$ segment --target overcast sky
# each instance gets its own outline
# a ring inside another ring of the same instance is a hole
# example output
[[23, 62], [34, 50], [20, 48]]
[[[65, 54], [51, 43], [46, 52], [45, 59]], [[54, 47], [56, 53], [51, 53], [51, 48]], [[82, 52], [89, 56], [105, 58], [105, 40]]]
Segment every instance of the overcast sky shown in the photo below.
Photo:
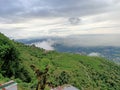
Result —
[[0, 31], [9, 37], [16, 39], [20, 39], [27, 38], [43, 36], [66, 36], [78, 34], [120, 34], [120, 0], [0, 0]]

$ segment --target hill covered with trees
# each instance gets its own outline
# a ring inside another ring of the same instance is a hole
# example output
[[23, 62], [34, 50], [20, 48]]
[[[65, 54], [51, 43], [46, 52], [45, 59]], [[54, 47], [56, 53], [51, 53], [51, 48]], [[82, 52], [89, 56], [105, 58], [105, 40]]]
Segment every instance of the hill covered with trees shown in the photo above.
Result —
[[[0, 34], [0, 83], [3, 83], [12, 79], [16, 81], [18, 84], [19, 90], [30, 90], [30, 88], [35, 88], [37, 85], [37, 80], [36, 76], [30, 67], [30, 65], [35, 65], [39, 70], [44, 71], [47, 65], [49, 68], [47, 79], [47, 83], [48, 81], [52, 86], [56, 87], [60, 85], [70, 84], [80, 89], [81, 90], [120, 90], [120, 66], [119, 66], [114, 63], [107, 60], [103, 58], [97, 57], [91, 57], [83, 55], [67, 53], [61, 53], [54, 51], [47, 51], [43, 49], [35, 47], [33, 44], [32, 46], [21, 44], [23, 43], [16, 42], [12, 40], [11, 40], [2, 34]], [[46, 86], [46, 90], [49, 90], [49, 88], [50, 87]]]

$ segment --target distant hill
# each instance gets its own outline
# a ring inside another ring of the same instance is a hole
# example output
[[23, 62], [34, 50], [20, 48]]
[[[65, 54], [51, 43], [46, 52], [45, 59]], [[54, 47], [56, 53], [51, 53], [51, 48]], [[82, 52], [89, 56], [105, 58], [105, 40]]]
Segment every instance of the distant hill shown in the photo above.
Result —
[[[120, 66], [103, 58], [99, 57], [82, 55], [78, 54], [66, 53], [62, 53], [55, 51], [47, 51], [41, 48], [35, 47], [34, 45], [28, 46], [30, 45], [25, 45], [21, 43], [10, 40], [2, 34], [0, 34], [0, 82], [2, 83], [11, 79], [14, 79], [17, 83], [18, 81], [19, 89], [20, 90], [30, 90], [30, 88], [35, 88], [37, 84], [37, 80], [35, 75], [33, 71], [31, 70], [30, 65], [33, 64], [37, 67], [42, 71], [44, 70], [46, 65], [49, 65], [49, 75], [47, 81], [52, 83], [51, 84], [55, 87], [61, 85], [68, 84], [72, 85], [80, 89], [81, 90], [119, 90], [120, 88]], [[48, 90], [50, 89], [45, 89]]]

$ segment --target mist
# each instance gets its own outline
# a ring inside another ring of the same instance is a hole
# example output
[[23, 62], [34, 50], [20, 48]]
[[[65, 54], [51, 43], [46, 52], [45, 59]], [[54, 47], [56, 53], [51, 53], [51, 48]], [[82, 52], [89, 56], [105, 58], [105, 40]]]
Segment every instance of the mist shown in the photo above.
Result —
[[107, 46], [120, 47], [120, 42], [119, 38], [120, 40], [120, 35], [119, 34], [117, 35], [118, 34], [112, 35], [113, 34], [109, 35], [101, 35], [103, 34], [99, 35], [95, 34], [97, 35], [76, 35], [72, 36], [72, 35], [61, 39], [57, 41], [57, 43], [62, 44], [66, 46], [72, 47], [77, 46], [89, 47], [102, 46]]
[[[120, 47], [120, 39], [119, 41], [120, 36], [119, 34], [117, 35], [118, 34], [111, 35], [113, 34], [109, 35], [101, 35], [103, 34], [99, 35], [101, 34], [97, 35], [98, 34], [94, 35], [72, 35], [65, 37], [48, 37], [44, 38], [46, 37], [42, 38], [41, 36], [41, 38], [37, 38], [37, 41], [32, 39], [32, 41], [30, 41], [34, 43], [29, 43], [30, 44], [34, 44], [38, 47], [48, 50], [54, 50], [54, 46], [59, 44], [64, 46], [71, 47], [71, 48], [74, 47], [98, 47], [103, 46], [101, 47], [105, 46]], [[38, 40], [40, 39], [40, 41]]]

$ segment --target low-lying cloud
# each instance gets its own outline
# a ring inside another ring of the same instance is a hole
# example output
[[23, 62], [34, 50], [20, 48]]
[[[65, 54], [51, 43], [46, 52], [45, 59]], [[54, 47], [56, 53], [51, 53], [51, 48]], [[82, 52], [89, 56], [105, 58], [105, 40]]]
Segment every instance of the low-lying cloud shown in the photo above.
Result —
[[54, 41], [50, 40], [45, 40], [47, 41], [37, 42], [30, 44], [33, 45], [33, 44], [37, 47], [44, 48], [42, 49], [49, 50], [54, 50], [54, 47], [51, 45], [54, 45]]
[[88, 56], [92, 56], [99, 57], [101, 56], [101, 54], [96, 52], [91, 52], [93, 53], [89, 53]]
[[69, 47], [75, 46], [79, 46], [88, 47], [91, 46], [89, 47], [96, 46], [115, 46], [120, 47], [120, 39], [119, 41], [120, 35], [118, 34], [119, 35], [116, 34], [114, 35], [83, 35], [69, 36], [58, 41], [58, 43], [61, 43], [67, 46], [71, 46]]
[[[75, 35], [75, 36], [59, 37], [49, 37], [43, 40], [44, 41], [38, 41], [31, 44], [34, 44], [38, 47], [45, 48], [43, 49], [50, 50], [54, 50], [54, 46], [59, 44], [60, 45], [61, 45], [69, 47], [92, 47], [103, 46], [107, 46], [120, 47], [120, 39], [119, 41], [120, 35]], [[99, 55], [95, 53], [92, 53], [93, 56], [93, 54], [95, 55]]]

